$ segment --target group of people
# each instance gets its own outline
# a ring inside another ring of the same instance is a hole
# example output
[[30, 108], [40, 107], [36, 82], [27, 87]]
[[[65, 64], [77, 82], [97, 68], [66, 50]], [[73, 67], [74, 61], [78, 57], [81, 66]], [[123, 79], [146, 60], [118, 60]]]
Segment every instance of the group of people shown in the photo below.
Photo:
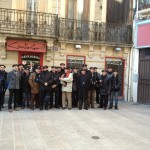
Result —
[[[33, 70], [28, 66], [20, 64], [16, 64], [12, 65], [12, 71], [7, 73], [5, 70], [6, 66], [2, 64], [0, 66], [0, 111], [4, 106], [4, 101], [7, 88], [9, 91], [8, 110], [11, 112], [14, 110], [18, 111], [20, 106], [23, 110], [26, 107], [32, 110], [38, 108], [41, 110], [45, 109], [46, 110], [52, 109], [54, 107], [58, 109], [62, 108], [63, 110], [67, 108], [70, 110], [75, 107], [79, 107], [79, 110], [84, 109], [88, 110], [90, 108], [95, 109], [95, 98], [96, 96], [96, 101], [99, 105], [98, 108], [102, 108], [106, 110], [108, 106], [108, 99], [110, 100], [109, 109], [113, 108], [118, 109], [118, 94], [121, 86], [121, 82], [117, 70], [112, 70], [112, 67], [110, 65], [106, 70], [102, 70], [101, 74], [97, 72], [97, 67], [90, 67], [88, 70], [86, 64], [83, 64], [80, 70], [76, 67], [72, 68], [65, 67], [65, 63], [61, 63], [59, 67], [52, 66], [50, 72], [48, 66], [35, 66]], [[115, 104], [113, 107], [113, 102], [115, 99]], [[12, 106], [12, 102], [14, 102], [13, 108]]]

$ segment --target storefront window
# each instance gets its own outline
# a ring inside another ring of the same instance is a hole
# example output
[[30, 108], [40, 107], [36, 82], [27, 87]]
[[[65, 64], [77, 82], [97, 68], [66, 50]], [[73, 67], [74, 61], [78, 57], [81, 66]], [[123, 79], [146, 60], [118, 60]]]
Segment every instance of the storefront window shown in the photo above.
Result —
[[85, 62], [85, 57], [83, 56], [67, 56], [67, 66], [71, 68], [76, 67], [80, 69], [82, 68], [82, 66]]

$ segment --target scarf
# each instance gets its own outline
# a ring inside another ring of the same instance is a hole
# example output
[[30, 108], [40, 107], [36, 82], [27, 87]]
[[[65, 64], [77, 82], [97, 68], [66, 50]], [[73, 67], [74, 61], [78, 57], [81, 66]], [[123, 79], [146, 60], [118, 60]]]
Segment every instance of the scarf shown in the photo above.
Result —
[[68, 71], [68, 72], [64, 74], [64, 78], [68, 78], [70, 74], [70, 71]]

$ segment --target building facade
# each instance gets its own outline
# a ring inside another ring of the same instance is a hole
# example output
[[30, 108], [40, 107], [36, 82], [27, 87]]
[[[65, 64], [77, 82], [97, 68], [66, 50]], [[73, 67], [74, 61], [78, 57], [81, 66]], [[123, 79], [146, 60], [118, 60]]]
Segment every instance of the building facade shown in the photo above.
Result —
[[127, 92], [129, 84], [129, 73], [130, 51], [132, 44], [132, 12], [128, 11], [132, 6], [132, 1], [130, 0], [107, 0], [6, 0], [4, 1], [0, 0], [0, 63], [6, 64], [8, 72], [10, 70], [13, 63], [24, 63], [25, 61], [30, 65], [33, 63], [50, 66], [54, 65], [57, 66], [63, 62], [70, 67], [76, 66], [81, 67], [83, 63], [87, 63], [88, 67], [92, 66], [97, 67], [99, 71], [105, 68], [109, 65], [118, 70], [122, 78], [122, 90], [120, 95], [124, 96], [126, 101], [128, 97]]
[[134, 45], [132, 50], [131, 51], [131, 59], [132, 65], [131, 72], [131, 80], [134, 82], [131, 82], [131, 98], [134, 102], [145, 103], [150, 103], [150, 75], [149, 77], [150, 71], [150, 33], [149, 35], [150, 29], [150, 1], [146, 1], [141, 0], [137, 1], [134, 1], [135, 10], [136, 12], [135, 14], [133, 28], [134, 26]]

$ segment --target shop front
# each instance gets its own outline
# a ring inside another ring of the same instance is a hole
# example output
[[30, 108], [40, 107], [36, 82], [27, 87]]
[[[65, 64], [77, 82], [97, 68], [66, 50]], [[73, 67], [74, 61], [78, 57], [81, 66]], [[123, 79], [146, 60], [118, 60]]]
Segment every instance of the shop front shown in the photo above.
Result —
[[46, 49], [47, 45], [45, 41], [37, 41], [25, 40], [11, 39], [7, 39], [7, 46], [6, 44], [7, 51], [12, 52], [17, 52], [18, 54], [18, 63], [21, 64], [26, 64], [26, 65], [31, 67], [32, 69], [32, 66], [37, 65], [43, 66], [43, 54], [46, 53]]

